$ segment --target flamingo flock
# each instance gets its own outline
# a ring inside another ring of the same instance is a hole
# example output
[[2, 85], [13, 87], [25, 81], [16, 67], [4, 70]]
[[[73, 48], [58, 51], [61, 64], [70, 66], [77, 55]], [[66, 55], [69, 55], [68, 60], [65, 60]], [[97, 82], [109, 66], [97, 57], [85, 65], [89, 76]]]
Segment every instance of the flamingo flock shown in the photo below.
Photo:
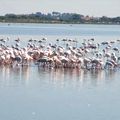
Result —
[[[61, 39], [56, 39], [56, 43], [49, 43], [49, 39], [48, 41], [47, 38], [43, 38], [39, 40], [33, 39], [28, 40], [27, 42], [27, 46], [24, 47], [20, 46], [21, 41], [20, 38], [17, 38], [12, 45], [8, 45], [9, 38], [5, 39], [0, 39], [0, 66], [8, 66], [12, 67], [19, 66], [25, 66], [25, 65], [29, 66], [33, 64], [39, 67], [53, 68], [57, 68], [80, 69], [88, 69], [86, 70], [95, 69], [99, 70], [106, 69], [110, 69], [119, 68], [120, 66], [120, 40], [106, 42], [106, 41], [100, 42], [102, 43], [97, 43], [94, 38], [90, 39], [84, 39], [82, 43], [80, 45], [79, 40], [65, 39], [59, 40]], [[64, 44], [60, 45], [60, 42]]]

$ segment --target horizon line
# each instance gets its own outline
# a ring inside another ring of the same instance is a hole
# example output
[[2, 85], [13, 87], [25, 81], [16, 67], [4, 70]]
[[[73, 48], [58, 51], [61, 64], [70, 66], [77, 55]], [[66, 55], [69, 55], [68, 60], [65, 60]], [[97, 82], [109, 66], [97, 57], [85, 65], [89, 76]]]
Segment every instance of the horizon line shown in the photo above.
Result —
[[47, 12], [35, 11], [37, 12], [25, 13], [16, 13], [12, 12], [8, 13], [0, 14], [0, 16], [4, 16], [8, 14], [21, 15], [28, 15], [32, 14], [41, 13], [47, 15], [48, 13], [52, 14], [54, 12], [62, 14], [64, 13], [75, 14], [86, 16], [100, 18], [100, 17], [104, 17], [113, 18], [120, 17], [120, 15], [116, 16], [111, 16], [107, 15], [109, 16], [105, 15], [97, 16], [86, 14], [88, 15], [80, 14], [82, 13], [72, 12], [63, 12], [55, 11]]

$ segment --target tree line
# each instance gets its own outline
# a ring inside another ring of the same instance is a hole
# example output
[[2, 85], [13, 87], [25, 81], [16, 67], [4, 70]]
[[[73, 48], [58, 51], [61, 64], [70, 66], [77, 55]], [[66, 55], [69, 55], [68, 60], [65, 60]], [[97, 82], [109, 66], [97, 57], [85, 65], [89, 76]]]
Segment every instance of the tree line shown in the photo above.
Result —
[[37, 13], [27, 14], [7, 14], [3, 16], [0, 16], [0, 22], [4, 22], [8, 23], [6, 22], [15, 23], [61, 23], [65, 24], [63, 23], [74, 24], [120, 24], [120, 17], [115, 17], [111, 18], [106, 16], [99, 17], [87, 16], [89, 15], [85, 16], [80, 14], [74, 13], [66, 13], [54, 12], [45, 14], [40, 12], [35, 12]]

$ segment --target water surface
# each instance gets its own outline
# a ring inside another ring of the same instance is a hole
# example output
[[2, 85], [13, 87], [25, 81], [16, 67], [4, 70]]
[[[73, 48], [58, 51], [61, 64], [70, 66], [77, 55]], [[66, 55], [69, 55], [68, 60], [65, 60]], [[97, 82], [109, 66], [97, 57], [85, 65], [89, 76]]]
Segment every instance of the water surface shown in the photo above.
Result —
[[[47, 69], [39, 68], [34, 65], [28, 67], [27, 66], [21, 67], [15, 67], [13, 68], [0, 66], [0, 119], [3, 120], [89, 120], [87, 119], [94, 120], [120, 120], [120, 115], [119, 113], [120, 109], [120, 82], [119, 77], [120, 71], [119, 69], [115, 70], [93, 71], [71, 69], [73, 70], [65, 69]], [[7, 38], [5, 37], [10, 37], [10, 40], [13, 40], [18, 37], [25, 40], [25, 41], [31, 37], [39, 39], [45, 36], [50, 40], [48, 41], [53, 41], [57, 38], [64, 38], [62, 37], [75, 38], [81, 40], [85, 38], [95, 37], [98, 41], [105, 40], [109, 40], [118, 39], [120, 34], [120, 30], [119, 26], [109, 25], [56, 25], [46, 24], [48, 25], [40, 24], [10, 24], [10, 27], [6, 24], [0, 24], [0, 37]]]

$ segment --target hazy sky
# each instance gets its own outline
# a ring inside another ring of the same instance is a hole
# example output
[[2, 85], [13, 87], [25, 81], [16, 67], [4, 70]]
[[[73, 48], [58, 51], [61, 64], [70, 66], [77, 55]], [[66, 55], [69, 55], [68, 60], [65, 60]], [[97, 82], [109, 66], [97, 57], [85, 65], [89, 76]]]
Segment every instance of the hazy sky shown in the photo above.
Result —
[[120, 16], [120, 0], [0, 0], [0, 15], [3, 15], [7, 13], [12, 13], [23, 14], [30, 13], [41, 12], [46, 13], [54, 11], [63, 12], [72, 12], [79, 13], [84, 15], [97, 16], [111, 16], [109, 17], [116, 16]]

